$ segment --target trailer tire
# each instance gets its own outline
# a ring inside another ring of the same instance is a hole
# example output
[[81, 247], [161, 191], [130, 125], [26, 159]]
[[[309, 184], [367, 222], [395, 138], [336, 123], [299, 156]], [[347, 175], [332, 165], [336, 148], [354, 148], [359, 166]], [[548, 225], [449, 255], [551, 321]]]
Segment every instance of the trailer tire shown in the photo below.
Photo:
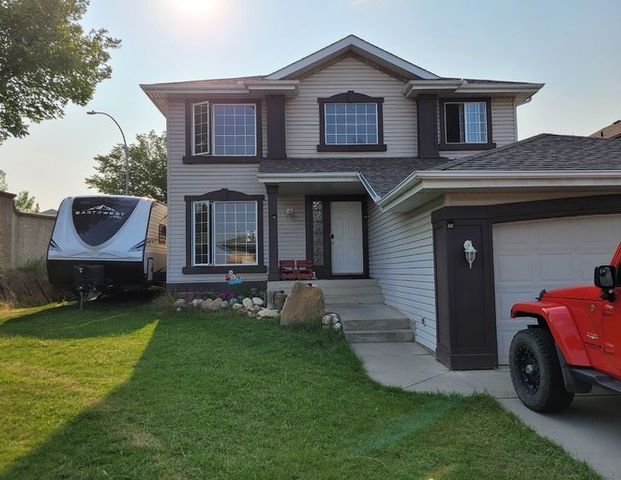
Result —
[[518, 396], [525, 406], [534, 411], [542, 413], [556, 412], [567, 408], [574, 398], [574, 394], [566, 390], [553, 336], [547, 328], [529, 328], [518, 332], [513, 339], [510, 348], [509, 360], [512, 383]]

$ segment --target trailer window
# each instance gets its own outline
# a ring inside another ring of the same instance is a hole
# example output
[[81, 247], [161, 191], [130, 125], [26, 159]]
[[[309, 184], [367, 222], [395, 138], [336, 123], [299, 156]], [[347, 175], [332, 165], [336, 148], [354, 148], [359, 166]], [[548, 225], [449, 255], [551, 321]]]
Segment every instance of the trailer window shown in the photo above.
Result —
[[158, 243], [161, 244], [166, 244], [167, 238], [167, 229], [166, 225], [162, 224], [161, 223], [158, 227]]

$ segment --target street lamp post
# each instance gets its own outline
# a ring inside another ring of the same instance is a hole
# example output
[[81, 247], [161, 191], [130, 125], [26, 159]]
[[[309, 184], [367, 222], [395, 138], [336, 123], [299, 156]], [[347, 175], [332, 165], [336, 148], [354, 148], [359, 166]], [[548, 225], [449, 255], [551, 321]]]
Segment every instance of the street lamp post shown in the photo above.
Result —
[[115, 120], [113, 116], [103, 111], [98, 111], [92, 110], [87, 112], [88, 115], [94, 115], [99, 114], [104, 115], [108, 117], [115, 123], [119, 130], [122, 136], [124, 146], [125, 160], [125, 194], [128, 195], [129, 193], [129, 153], [127, 144], [125, 136], [123, 131], [119, 123]]

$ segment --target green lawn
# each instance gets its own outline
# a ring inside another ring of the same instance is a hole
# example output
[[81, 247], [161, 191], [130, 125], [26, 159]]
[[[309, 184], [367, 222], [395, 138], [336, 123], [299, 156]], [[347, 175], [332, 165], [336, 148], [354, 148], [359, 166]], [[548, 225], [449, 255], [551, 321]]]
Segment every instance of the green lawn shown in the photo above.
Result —
[[0, 479], [135, 479], [139, 478], [328, 479], [581, 479], [600, 478], [585, 465], [568, 457], [560, 448], [537, 436], [488, 397], [451, 397], [407, 393], [379, 386], [367, 378], [358, 360], [341, 338], [323, 330], [282, 330], [276, 322], [212, 314], [158, 315], [149, 305], [96, 303], [81, 312], [72, 307], [22, 310], [0, 313]]

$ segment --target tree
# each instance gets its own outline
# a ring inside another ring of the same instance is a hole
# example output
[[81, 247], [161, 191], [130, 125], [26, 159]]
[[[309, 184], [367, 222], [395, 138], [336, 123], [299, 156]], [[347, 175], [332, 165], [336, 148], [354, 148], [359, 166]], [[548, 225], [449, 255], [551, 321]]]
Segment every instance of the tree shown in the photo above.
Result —
[[14, 200], [15, 206], [17, 209], [24, 212], [36, 213], [40, 212], [39, 205], [35, 200], [35, 197], [30, 195], [28, 191], [23, 191], [18, 193]]
[[[165, 202], [166, 198], [166, 137], [164, 132], [160, 135], [153, 131], [146, 134], [136, 135], [137, 142], [129, 145], [129, 172], [130, 182], [129, 195], [146, 196]], [[125, 159], [123, 146], [120, 144], [115, 146], [109, 154], [95, 156], [96, 164], [95, 169], [97, 173], [85, 179], [86, 184], [102, 193], [109, 194], [125, 194]]]
[[6, 177], [6, 172], [5, 172], [2, 170], [0, 170], [0, 192], [3, 191], [7, 191], [8, 189], [8, 185]]
[[105, 29], [92, 30], [86, 34], [79, 22], [87, 9], [90, 0], [0, 0], [0, 143], [10, 136], [22, 137], [28, 134], [28, 122], [38, 123], [43, 120], [62, 117], [67, 103], [72, 102], [84, 106], [92, 97], [97, 84], [111, 76], [111, 68], [107, 63], [110, 57], [109, 50], [119, 47], [120, 41], [109, 36]]

